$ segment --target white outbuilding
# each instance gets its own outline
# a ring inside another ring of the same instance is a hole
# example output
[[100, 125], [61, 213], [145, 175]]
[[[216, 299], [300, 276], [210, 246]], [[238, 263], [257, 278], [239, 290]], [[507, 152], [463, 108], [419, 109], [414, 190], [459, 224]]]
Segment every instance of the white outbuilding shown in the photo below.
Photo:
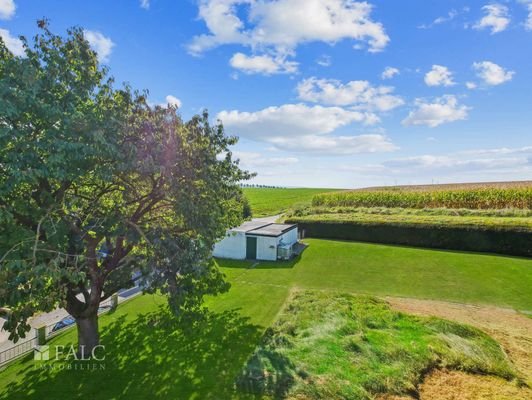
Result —
[[247, 221], [240, 226], [227, 231], [226, 237], [216, 244], [213, 251], [215, 257], [234, 259], [246, 259], [267, 260], [274, 261], [278, 259], [288, 259], [292, 257], [294, 247], [298, 241], [298, 233], [297, 224], [289, 224], [267, 223], [259, 221]]

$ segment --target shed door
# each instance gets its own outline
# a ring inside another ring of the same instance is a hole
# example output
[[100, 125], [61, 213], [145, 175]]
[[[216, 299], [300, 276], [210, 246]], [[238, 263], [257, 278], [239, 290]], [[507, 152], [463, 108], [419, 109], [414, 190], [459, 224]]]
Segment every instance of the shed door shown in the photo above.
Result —
[[256, 259], [257, 253], [257, 238], [255, 237], [247, 237], [246, 240], [246, 258], [249, 259]]

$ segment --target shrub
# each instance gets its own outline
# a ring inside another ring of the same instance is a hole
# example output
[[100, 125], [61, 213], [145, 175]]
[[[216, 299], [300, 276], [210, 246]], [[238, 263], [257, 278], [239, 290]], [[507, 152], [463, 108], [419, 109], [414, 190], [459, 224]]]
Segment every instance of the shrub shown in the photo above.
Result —
[[483, 229], [472, 227], [426, 226], [360, 223], [352, 221], [314, 221], [307, 219], [292, 218], [287, 220], [288, 223], [298, 223], [299, 229], [307, 237], [349, 240], [374, 243], [395, 244], [421, 247], [482, 252], [488, 252], [519, 256], [532, 257], [532, 232], [528, 231]]

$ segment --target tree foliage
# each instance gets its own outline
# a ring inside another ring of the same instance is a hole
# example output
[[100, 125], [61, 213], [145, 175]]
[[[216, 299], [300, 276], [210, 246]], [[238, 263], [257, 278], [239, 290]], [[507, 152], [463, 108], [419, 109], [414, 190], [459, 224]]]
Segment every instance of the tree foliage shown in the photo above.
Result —
[[148, 106], [145, 93], [134, 92], [128, 87], [116, 88], [106, 69], [101, 67], [79, 28], [70, 29], [65, 37], [54, 35], [45, 21], [40, 21], [41, 32], [34, 38], [32, 47], [25, 39], [25, 57], [14, 57], [0, 40], [0, 305], [10, 310], [6, 326], [15, 340], [30, 328], [26, 320], [37, 311], [49, 311], [58, 306], [65, 307], [78, 321], [89, 318], [96, 319], [99, 303], [121, 288], [130, 286], [133, 274], [137, 274], [147, 291], [160, 291], [167, 294], [173, 312], [200, 307], [204, 294], [214, 294], [227, 290], [227, 284], [211, 260], [211, 248], [228, 227], [236, 225], [242, 217], [242, 194], [238, 183], [250, 177], [231, 157], [230, 146], [236, 143], [236, 138], [226, 136], [221, 125], [210, 125], [207, 113], [184, 122], [173, 107]]

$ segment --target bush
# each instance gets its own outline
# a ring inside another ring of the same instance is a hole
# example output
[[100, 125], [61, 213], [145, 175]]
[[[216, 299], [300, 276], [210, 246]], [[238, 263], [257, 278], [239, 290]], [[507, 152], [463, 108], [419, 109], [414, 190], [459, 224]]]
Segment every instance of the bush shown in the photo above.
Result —
[[299, 229], [307, 237], [350, 240], [364, 242], [405, 245], [411, 246], [481, 252], [489, 252], [519, 256], [532, 257], [532, 232], [503, 230], [486, 230], [462, 227], [430, 226], [406, 226], [386, 224], [375, 225], [358, 223], [350, 221], [317, 221], [299, 220], [295, 218], [287, 219], [287, 223], [298, 223]]
[[242, 200], [243, 214], [243, 218], [247, 220], [252, 218], [252, 210], [249, 202], [247, 198], [245, 197], [244, 196]]

